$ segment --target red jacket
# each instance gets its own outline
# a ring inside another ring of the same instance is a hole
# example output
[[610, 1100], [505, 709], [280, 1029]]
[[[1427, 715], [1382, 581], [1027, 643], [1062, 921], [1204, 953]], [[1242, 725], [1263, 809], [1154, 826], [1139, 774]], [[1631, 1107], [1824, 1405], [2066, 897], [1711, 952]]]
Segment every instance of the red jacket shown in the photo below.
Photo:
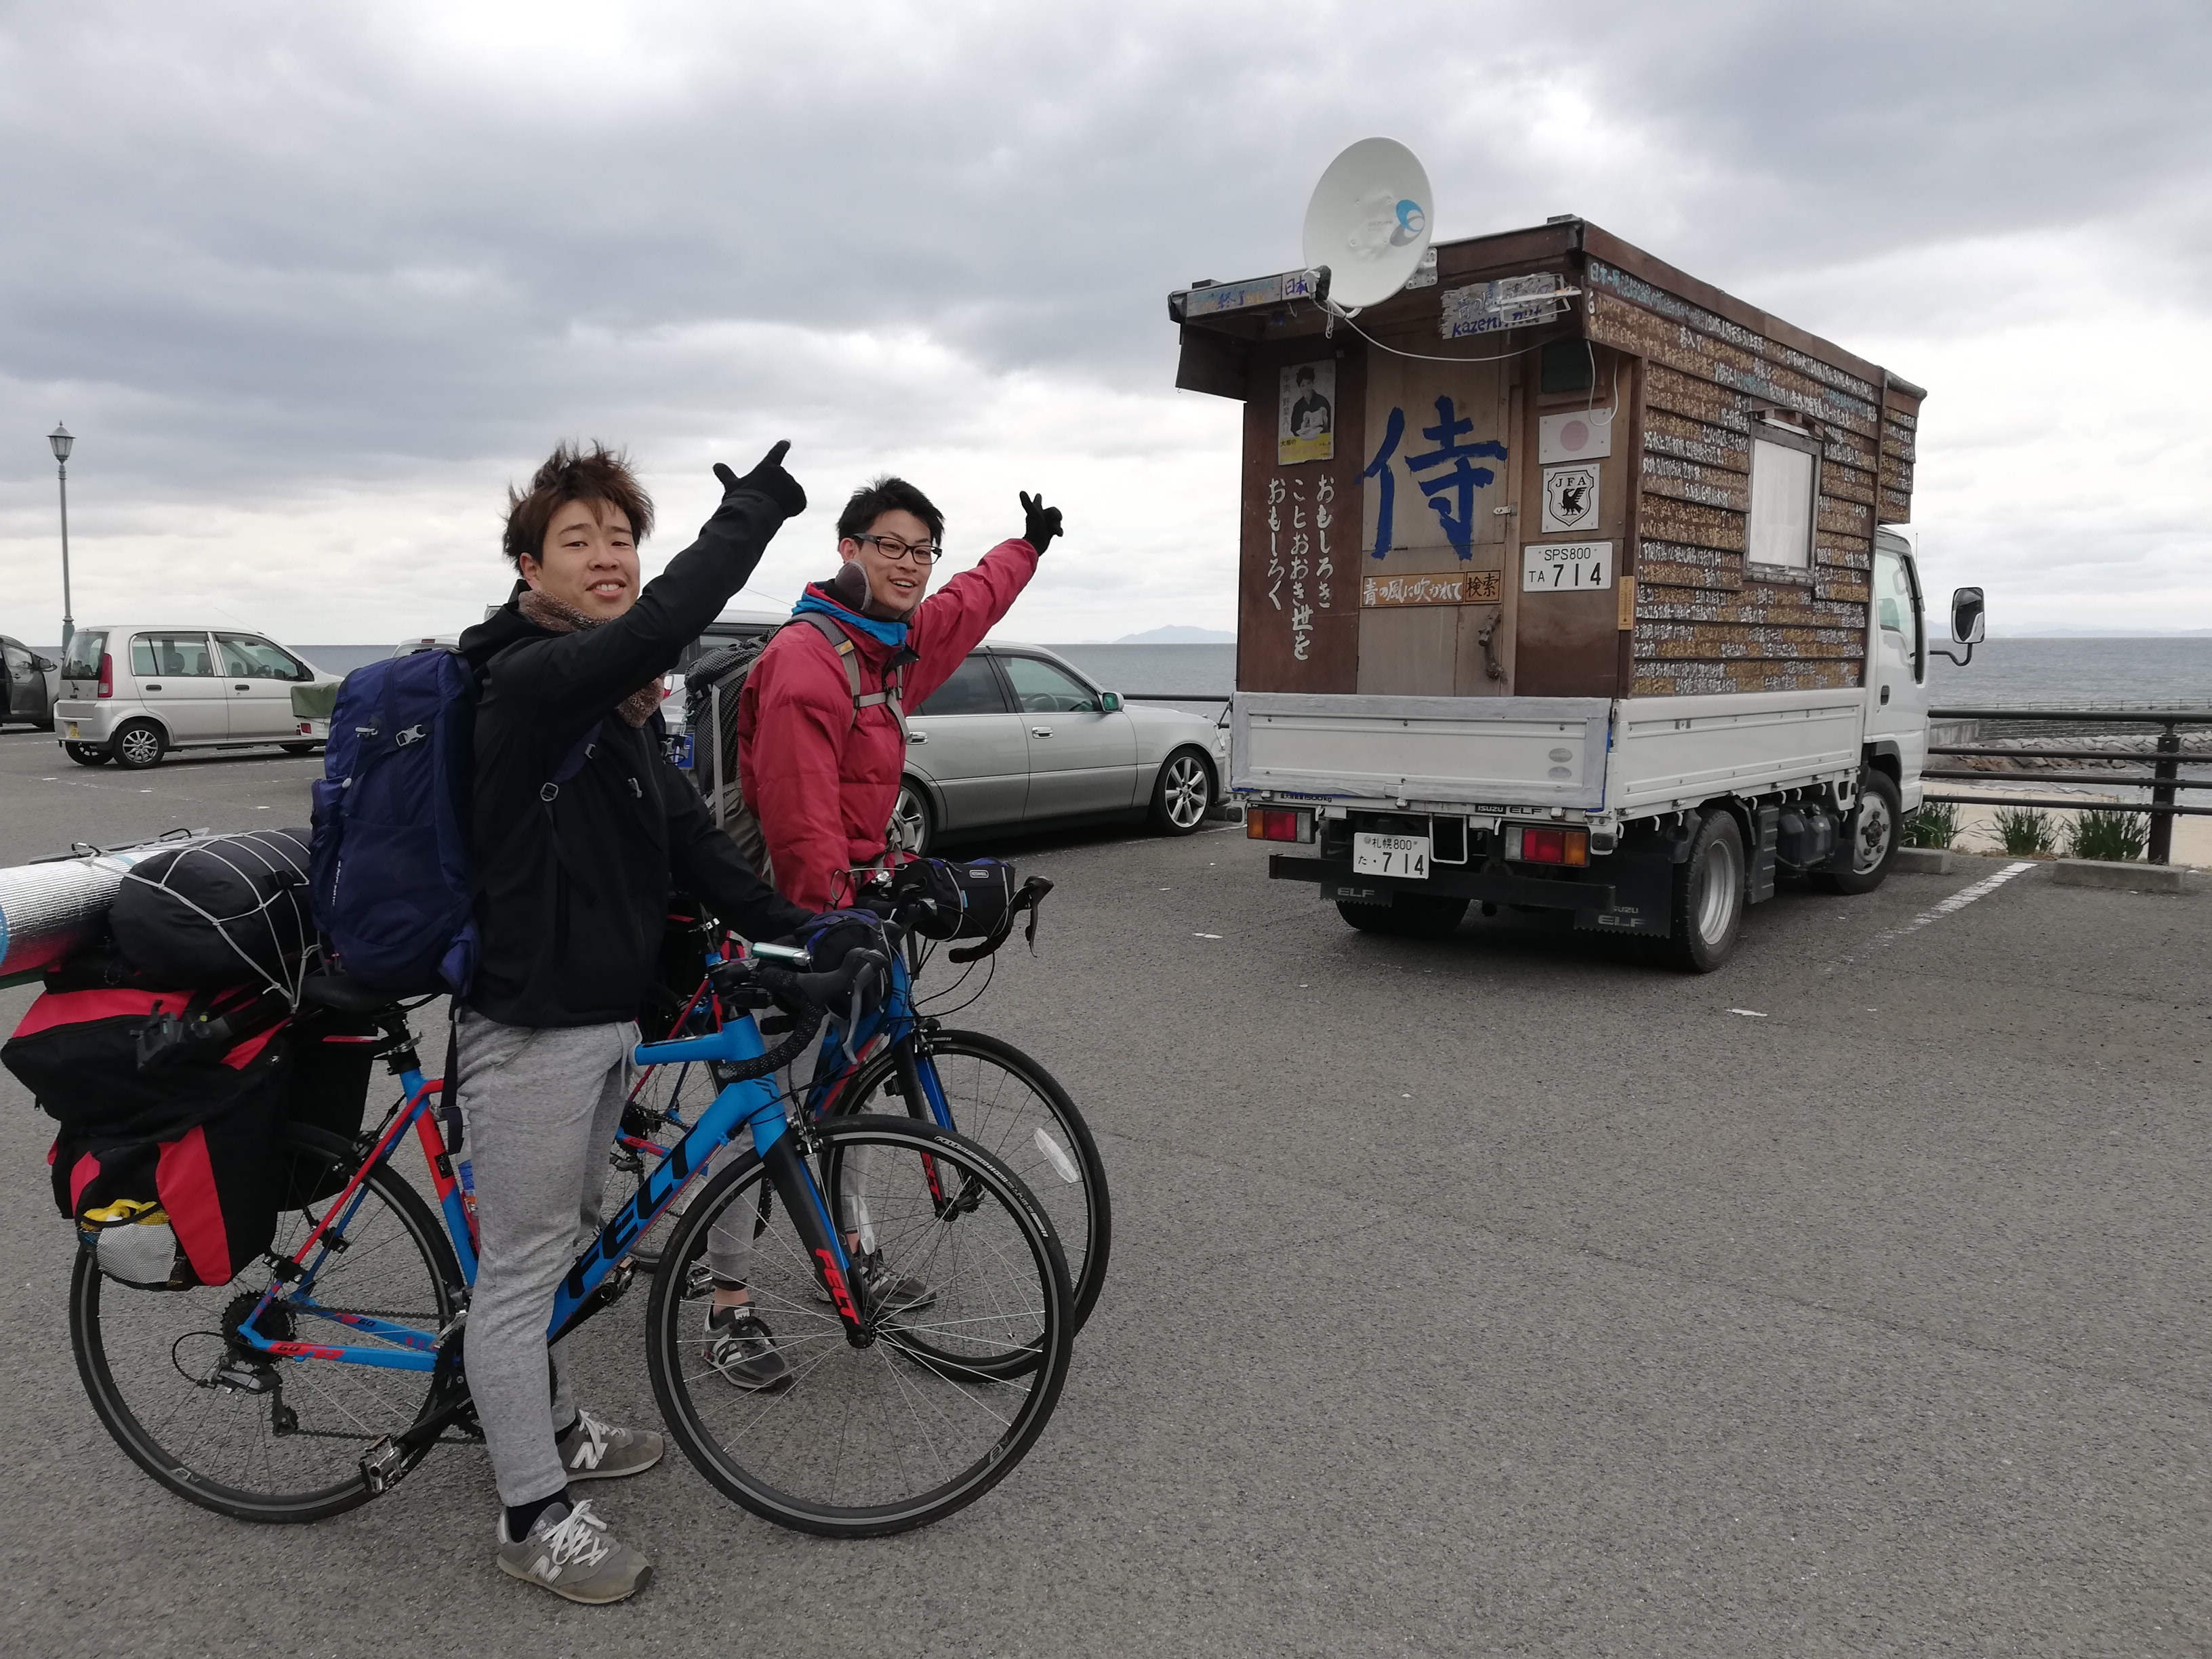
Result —
[[[793, 902], [819, 911], [847, 899], [844, 872], [881, 857], [902, 775], [905, 748], [890, 709], [878, 704], [855, 713], [846, 669], [829, 640], [811, 625], [782, 629], [747, 676], [738, 703], [739, 769], [744, 799], [762, 822], [776, 890]], [[1025, 540], [1006, 540], [921, 603], [910, 621], [903, 707], [910, 714], [952, 674], [969, 653], [1003, 617], [1035, 574], [1038, 555]], [[896, 653], [866, 632], [844, 628], [855, 647], [864, 694], [888, 688]]]

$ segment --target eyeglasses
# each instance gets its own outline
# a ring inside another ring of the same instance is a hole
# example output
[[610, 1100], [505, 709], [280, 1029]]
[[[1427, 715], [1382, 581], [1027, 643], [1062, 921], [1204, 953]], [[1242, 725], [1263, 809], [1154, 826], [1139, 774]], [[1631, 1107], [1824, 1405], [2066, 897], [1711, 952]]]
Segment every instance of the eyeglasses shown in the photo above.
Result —
[[941, 555], [941, 548], [931, 543], [910, 544], [896, 536], [860, 535], [852, 538], [859, 542], [873, 543], [883, 556], [894, 562], [910, 556], [918, 566], [927, 568]]

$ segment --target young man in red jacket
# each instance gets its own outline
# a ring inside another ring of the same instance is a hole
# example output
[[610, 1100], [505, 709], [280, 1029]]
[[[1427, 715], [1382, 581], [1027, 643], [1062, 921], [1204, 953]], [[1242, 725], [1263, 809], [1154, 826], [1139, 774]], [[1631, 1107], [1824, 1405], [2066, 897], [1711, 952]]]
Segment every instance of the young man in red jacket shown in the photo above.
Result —
[[771, 882], [784, 897], [817, 910], [831, 908], [850, 899], [847, 872], [880, 860], [901, 781], [906, 744], [897, 719], [882, 697], [895, 690], [909, 714], [947, 679], [1025, 588], [1046, 546], [1060, 531], [1060, 513], [1024, 494], [1024, 537], [1003, 542], [934, 595], [925, 598], [942, 535], [943, 516], [920, 490], [902, 479], [884, 477], [854, 493], [838, 520], [842, 568], [830, 581], [810, 585], [793, 614], [825, 616], [849, 647], [865, 706], [858, 707], [842, 647], [817, 626], [785, 626], [746, 678], [738, 707], [739, 769], [744, 799], [760, 819]]
[[[1034, 575], [1039, 557], [1061, 529], [1060, 512], [1024, 493], [1024, 536], [994, 546], [976, 566], [925, 598], [942, 543], [943, 515], [915, 486], [888, 476], [856, 490], [837, 520], [842, 568], [829, 581], [809, 585], [788, 624], [775, 635], [747, 676], [738, 705], [738, 763], [744, 799], [759, 819], [769, 878], [781, 896], [815, 911], [832, 909], [851, 902], [849, 872], [885, 858], [887, 834], [901, 781], [907, 741], [890, 696], [904, 712], [919, 708], [1005, 615]], [[708, 1328], [708, 1358], [735, 1386], [755, 1390], [782, 1385], [788, 1370], [744, 1286], [751, 1241], [719, 1233], [710, 1237], [709, 1262], [717, 1283]], [[919, 1281], [899, 1279], [878, 1260], [861, 1259], [855, 1266], [875, 1302], [919, 1307], [931, 1292]]]

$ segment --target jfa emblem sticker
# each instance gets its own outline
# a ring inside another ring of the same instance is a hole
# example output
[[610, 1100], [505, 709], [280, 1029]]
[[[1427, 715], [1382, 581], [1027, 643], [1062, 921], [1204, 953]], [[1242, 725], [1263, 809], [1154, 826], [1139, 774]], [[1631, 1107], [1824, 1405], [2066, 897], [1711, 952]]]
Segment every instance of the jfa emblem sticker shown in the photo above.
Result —
[[1544, 496], [1541, 527], [1543, 533], [1571, 533], [1595, 524], [1599, 512], [1599, 471], [1595, 465], [1576, 465], [1546, 468], [1544, 474]]

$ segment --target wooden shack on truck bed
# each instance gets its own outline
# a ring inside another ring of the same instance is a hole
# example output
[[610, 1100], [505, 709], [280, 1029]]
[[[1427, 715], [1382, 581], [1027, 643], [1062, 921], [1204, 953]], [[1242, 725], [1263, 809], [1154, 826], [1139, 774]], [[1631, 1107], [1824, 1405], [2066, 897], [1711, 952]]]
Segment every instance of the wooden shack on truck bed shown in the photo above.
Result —
[[1876, 525], [1909, 522], [1919, 387], [1674, 268], [1577, 217], [1437, 246], [1432, 263], [1393, 299], [1332, 324], [1307, 272], [1178, 290], [1169, 304], [1182, 333], [1177, 386], [1243, 400], [1238, 671], [1239, 691], [1617, 698], [1857, 687], [1868, 663], [1870, 563]]

